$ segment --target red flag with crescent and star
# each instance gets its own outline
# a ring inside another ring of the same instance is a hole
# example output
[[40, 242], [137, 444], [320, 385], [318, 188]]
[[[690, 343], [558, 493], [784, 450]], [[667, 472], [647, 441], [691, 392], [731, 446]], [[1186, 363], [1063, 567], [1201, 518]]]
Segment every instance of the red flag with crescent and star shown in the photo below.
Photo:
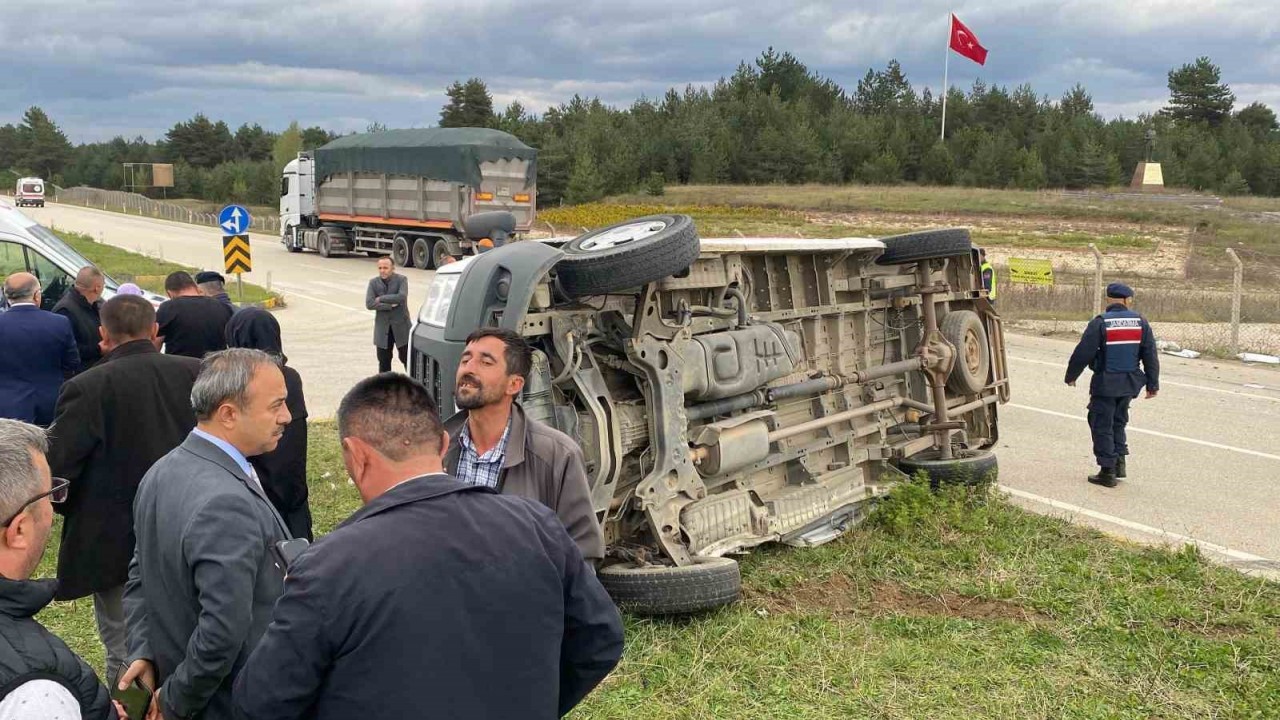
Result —
[[979, 42], [975, 35], [953, 14], [951, 18], [951, 29], [950, 48], [959, 54], [975, 62], [980, 65], [984, 65], [988, 52]]

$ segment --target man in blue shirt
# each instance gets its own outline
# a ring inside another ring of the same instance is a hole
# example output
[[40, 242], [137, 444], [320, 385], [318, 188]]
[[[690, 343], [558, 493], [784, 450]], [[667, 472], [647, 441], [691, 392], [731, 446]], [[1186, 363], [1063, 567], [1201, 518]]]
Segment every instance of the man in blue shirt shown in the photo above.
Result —
[[1104, 313], [1090, 321], [1069, 361], [1064, 382], [1073, 387], [1086, 366], [1092, 370], [1088, 419], [1092, 435], [1094, 452], [1100, 471], [1088, 477], [1088, 482], [1107, 487], [1116, 487], [1118, 479], [1127, 477], [1126, 458], [1128, 450], [1125, 432], [1128, 420], [1130, 401], [1139, 395], [1145, 386], [1147, 399], [1156, 397], [1159, 387], [1159, 365], [1153, 332], [1147, 320], [1133, 310], [1133, 290], [1126, 285], [1116, 282], [1107, 287], [1108, 305]]

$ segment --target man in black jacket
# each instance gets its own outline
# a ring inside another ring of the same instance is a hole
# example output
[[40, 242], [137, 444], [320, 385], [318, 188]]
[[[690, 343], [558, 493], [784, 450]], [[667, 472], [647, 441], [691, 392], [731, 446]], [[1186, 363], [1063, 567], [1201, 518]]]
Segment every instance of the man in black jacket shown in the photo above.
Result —
[[228, 323], [226, 332], [228, 347], [257, 349], [280, 357], [287, 391], [287, 407], [292, 418], [274, 451], [249, 458], [268, 497], [285, 520], [294, 538], [313, 539], [311, 514], [308, 503], [307, 466], [307, 451], [308, 441], [307, 412], [300, 374], [288, 365], [282, 350], [280, 324], [270, 312], [256, 307], [246, 307], [237, 312]]
[[95, 266], [86, 266], [78, 272], [72, 288], [59, 301], [54, 307], [52, 312], [66, 316], [71, 322], [81, 363], [80, 372], [95, 365], [103, 357], [99, 346], [100, 336], [99, 332], [101, 299], [105, 286], [105, 275]]
[[169, 300], [161, 305], [157, 312], [160, 336], [167, 354], [182, 355], [199, 359], [206, 354], [227, 348], [224, 333], [227, 322], [233, 314], [233, 309], [213, 298], [203, 295], [190, 274], [184, 271], [177, 271], [166, 277], [165, 290]]
[[65, 516], [59, 553], [57, 600], [72, 600], [93, 594], [98, 631], [107, 651], [106, 680], [113, 683], [126, 660], [127, 646], [123, 593], [134, 548], [132, 503], [139, 483], [151, 465], [180, 444], [196, 423], [189, 397], [201, 363], [189, 357], [160, 355], [154, 343], [157, 327], [152, 303], [139, 296], [116, 296], [102, 308], [102, 343], [108, 353], [102, 363], [64, 383], [58, 400], [49, 459], [54, 473], [70, 480], [69, 499], [59, 510]]
[[109, 694], [87, 664], [34, 619], [35, 614], [51, 602], [57, 582], [53, 579], [35, 580], [29, 579], [41, 561], [53, 520], [52, 504], [66, 500], [66, 480], [52, 478], [46, 458], [47, 438], [40, 428], [14, 420], [0, 420], [0, 559], [0, 676], [0, 717], [51, 720], [116, 720], [119, 710], [110, 700]]
[[435, 719], [512, 718], [547, 720], [565, 715], [609, 673], [621, 657], [623, 637], [619, 613], [556, 515], [538, 502], [455, 481], [443, 472], [441, 455], [448, 442], [427, 389], [403, 375], [386, 373], [360, 382], [343, 398], [337, 416], [345, 464], [366, 505], [289, 566], [285, 592], [275, 607], [270, 627], [234, 687], [237, 712], [250, 720], [297, 718], [387, 720], [428, 716]]

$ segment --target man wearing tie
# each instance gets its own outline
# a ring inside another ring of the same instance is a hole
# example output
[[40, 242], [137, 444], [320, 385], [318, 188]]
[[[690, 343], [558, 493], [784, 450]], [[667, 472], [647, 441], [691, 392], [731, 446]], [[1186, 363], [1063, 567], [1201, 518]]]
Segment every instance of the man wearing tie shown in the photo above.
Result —
[[120, 682], [122, 688], [140, 677], [147, 686], [158, 688], [153, 700], [166, 718], [232, 719], [231, 690], [235, 677], [262, 636], [270, 620], [273, 605], [282, 592], [284, 571], [276, 562], [271, 548], [290, 537], [286, 524], [268, 500], [248, 458], [273, 450], [291, 419], [286, 403], [287, 390], [278, 358], [258, 350], [236, 348], [206, 355], [190, 396], [198, 425], [181, 445], [160, 459], [142, 479], [134, 505], [136, 546], [123, 601], [128, 619], [130, 666]]

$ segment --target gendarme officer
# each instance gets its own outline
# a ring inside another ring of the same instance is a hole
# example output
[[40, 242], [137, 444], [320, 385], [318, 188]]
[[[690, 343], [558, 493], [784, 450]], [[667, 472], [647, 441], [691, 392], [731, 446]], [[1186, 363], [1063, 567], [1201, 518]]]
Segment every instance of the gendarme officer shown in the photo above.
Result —
[[1159, 387], [1159, 367], [1153, 331], [1146, 319], [1132, 309], [1134, 291], [1122, 283], [1112, 283], [1107, 288], [1108, 305], [1104, 313], [1090, 321], [1069, 361], [1065, 381], [1073, 387], [1086, 366], [1092, 370], [1088, 416], [1099, 473], [1088, 477], [1088, 482], [1114, 488], [1118, 478], [1126, 477], [1126, 457], [1128, 453], [1125, 431], [1128, 420], [1130, 402], [1145, 388], [1147, 399], [1156, 397]]

